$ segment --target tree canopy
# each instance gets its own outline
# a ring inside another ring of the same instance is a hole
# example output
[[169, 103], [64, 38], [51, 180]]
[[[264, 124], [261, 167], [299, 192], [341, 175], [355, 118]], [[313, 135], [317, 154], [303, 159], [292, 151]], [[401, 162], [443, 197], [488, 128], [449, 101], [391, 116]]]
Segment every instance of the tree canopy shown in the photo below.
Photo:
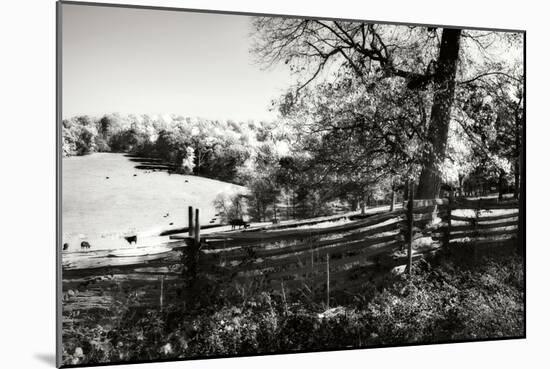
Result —
[[276, 63], [285, 63], [299, 79], [279, 101], [281, 115], [303, 126], [312, 127], [309, 143], [317, 143], [318, 157], [326, 161], [333, 160], [332, 170], [346, 170], [345, 162], [349, 162], [347, 174], [351, 176], [362, 171], [375, 178], [382, 166], [418, 182], [418, 196], [424, 198], [438, 197], [442, 182], [449, 179], [448, 171], [450, 162], [456, 161], [457, 145], [451, 149], [449, 142], [472, 139], [472, 135], [455, 127], [454, 121], [464, 113], [462, 99], [471, 90], [485, 91], [489, 95], [499, 85], [506, 90], [513, 84], [522, 84], [522, 36], [513, 33], [481, 31], [415, 26], [402, 26], [345, 21], [285, 18], [260, 17], [252, 21], [257, 37], [252, 51], [262, 65], [267, 68]]

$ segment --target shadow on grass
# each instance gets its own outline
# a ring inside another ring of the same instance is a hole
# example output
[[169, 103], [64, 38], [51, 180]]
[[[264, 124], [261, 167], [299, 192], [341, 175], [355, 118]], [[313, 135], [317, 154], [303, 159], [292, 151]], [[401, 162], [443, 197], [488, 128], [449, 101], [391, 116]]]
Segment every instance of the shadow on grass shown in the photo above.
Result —
[[151, 171], [164, 171], [170, 173], [174, 173], [176, 169], [174, 165], [163, 162], [162, 159], [156, 158], [147, 157], [143, 157], [131, 154], [125, 154], [124, 156], [128, 158], [133, 162], [138, 164], [133, 167], [140, 170]]

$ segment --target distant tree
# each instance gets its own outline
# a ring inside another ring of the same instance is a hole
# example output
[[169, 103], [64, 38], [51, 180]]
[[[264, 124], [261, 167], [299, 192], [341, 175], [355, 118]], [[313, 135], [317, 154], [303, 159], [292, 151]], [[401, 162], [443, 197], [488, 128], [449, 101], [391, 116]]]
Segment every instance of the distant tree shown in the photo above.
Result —
[[227, 223], [233, 219], [242, 219], [246, 218], [246, 205], [244, 200], [244, 196], [240, 194], [228, 195], [224, 193], [219, 193], [215, 198], [213, 202], [213, 206], [220, 215], [222, 223]]
[[193, 173], [193, 169], [195, 166], [195, 156], [194, 149], [191, 147], [187, 147], [186, 151], [186, 155], [182, 160], [181, 166], [184, 172], [184, 173], [188, 174]]
[[112, 130], [114, 124], [113, 123], [113, 117], [109, 115], [105, 115], [99, 120], [98, 125], [98, 133], [105, 138], [108, 138]]
[[180, 167], [183, 161], [183, 159], [187, 157], [187, 150], [190, 145], [189, 139], [177, 131], [165, 130], [161, 130], [158, 135], [155, 145], [156, 153], [167, 162]]
[[85, 155], [97, 151], [97, 140], [98, 132], [93, 118], [86, 115], [78, 116], [63, 120], [62, 125], [63, 149], [64, 155], [68, 156], [73, 155]]
[[240, 167], [250, 158], [250, 149], [241, 145], [229, 142], [224, 145], [217, 145], [213, 148], [212, 155], [212, 159], [208, 167], [207, 175], [214, 176], [222, 180], [231, 181], [237, 177], [238, 169]]
[[139, 132], [134, 126], [133, 128], [122, 130], [117, 132], [110, 136], [109, 143], [108, 141], [109, 146], [113, 152], [132, 152], [142, 144], [149, 139], [144, 134]]
[[255, 178], [247, 184], [250, 192], [248, 197], [249, 205], [249, 212], [253, 219], [260, 221], [269, 220], [272, 215], [273, 217], [273, 208], [277, 203], [280, 190], [270, 178], [264, 177]]
[[76, 154], [76, 147], [77, 135], [73, 125], [75, 123], [70, 120], [62, 120], [62, 144], [63, 156], [71, 156]]

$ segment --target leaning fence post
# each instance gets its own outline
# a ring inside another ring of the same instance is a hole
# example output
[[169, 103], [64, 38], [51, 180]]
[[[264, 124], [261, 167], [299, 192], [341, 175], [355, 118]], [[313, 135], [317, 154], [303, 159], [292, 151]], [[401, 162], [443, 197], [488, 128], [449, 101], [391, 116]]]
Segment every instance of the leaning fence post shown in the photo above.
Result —
[[189, 237], [193, 237], [194, 230], [193, 215], [193, 208], [194, 207], [190, 206], [188, 208], [188, 229]]
[[414, 203], [413, 205], [414, 199], [414, 183], [411, 183], [409, 193], [408, 199], [407, 220], [408, 229], [407, 236], [407, 248], [408, 246], [407, 255], [408, 259], [407, 266], [407, 272], [412, 275], [412, 250], [413, 236], [414, 218], [413, 211]]

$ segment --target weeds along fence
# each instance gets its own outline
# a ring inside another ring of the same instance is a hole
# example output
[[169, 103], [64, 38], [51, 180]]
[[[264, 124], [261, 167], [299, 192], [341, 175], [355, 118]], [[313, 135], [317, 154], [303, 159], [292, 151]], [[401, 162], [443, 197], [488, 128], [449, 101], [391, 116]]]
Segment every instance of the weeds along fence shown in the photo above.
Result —
[[93, 255], [64, 260], [63, 271], [64, 308], [68, 311], [95, 308], [112, 308], [112, 303], [159, 306], [181, 297], [182, 265], [182, 254], [191, 247], [196, 251], [197, 278], [211, 278], [222, 284], [255, 284], [266, 290], [280, 291], [284, 293], [303, 292], [327, 294], [327, 305], [334, 291], [355, 292], [367, 283], [372, 276], [392, 270], [402, 271], [412, 267], [414, 260], [447, 248], [475, 252], [486, 247], [503, 249], [516, 246], [518, 234], [518, 201], [499, 202], [495, 199], [470, 200], [466, 199], [436, 199], [432, 200], [415, 200], [399, 209], [365, 217], [337, 218], [334, 225], [305, 223], [301, 226], [286, 229], [279, 225], [274, 228], [213, 233], [201, 236], [196, 233], [191, 236], [177, 235], [170, 237], [179, 241], [161, 253], [126, 257], [113, 257], [99, 251]]

